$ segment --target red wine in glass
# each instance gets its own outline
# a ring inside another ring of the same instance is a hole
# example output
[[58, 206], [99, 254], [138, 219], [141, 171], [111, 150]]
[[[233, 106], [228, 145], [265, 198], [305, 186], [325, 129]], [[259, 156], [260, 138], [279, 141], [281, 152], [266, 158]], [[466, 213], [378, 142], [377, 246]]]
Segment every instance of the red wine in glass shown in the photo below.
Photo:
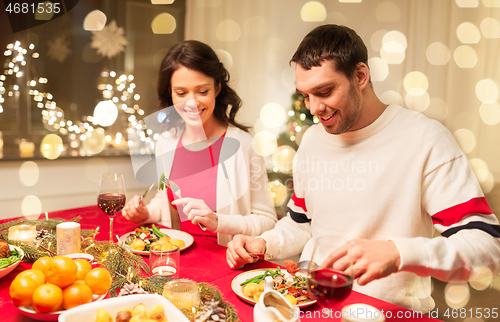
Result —
[[351, 292], [353, 280], [352, 277], [341, 272], [327, 269], [320, 269], [311, 271], [308, 280], [307, 278], [308, 289], [315, 299], [322, 304], [327, 305], [333, 305], [347, 298]]
[[121, 194], [113, 193], [105, 193], [98, 196], [98, 204], [99, 208], [105, 212], [108, 216], [114, 216], [116, 212], [122, 210], [125, 204], [126, 199], [125, 195]]
[[122, 174], [114, 173], [105, 173], [107, 174], [102, 174], [99, 182], [99, 186], [97, 202], [100, 209], [109, 216], [110, 224], [110, 236], [109, 241], [113, 243], [113, 223], [114, 215], [124, 207], [126, 199], [125, 194], [125, 190], [123, 178]]

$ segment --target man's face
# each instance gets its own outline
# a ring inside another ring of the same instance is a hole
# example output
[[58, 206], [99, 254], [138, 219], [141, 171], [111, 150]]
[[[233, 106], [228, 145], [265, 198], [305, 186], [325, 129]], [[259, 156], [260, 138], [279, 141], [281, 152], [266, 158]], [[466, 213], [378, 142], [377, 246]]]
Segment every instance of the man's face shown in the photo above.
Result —
[[325, 61], [319, 66], [315, 66], [308, 70], [303, 68], [297, 64], [296, 69], [296, 81], [297, 91], [305, 97], [305, 104], [312, 114], [317, 116], [328, 133], [333, 134], [340, 134], [349, 131], [358, 130], [357, 126], [360, 118], [362, 105], [361, 92], [356, 85], [355, 81], [356, 77], [356, 72], [350, 81], [343, 73], [336, 71], [332, 61]]

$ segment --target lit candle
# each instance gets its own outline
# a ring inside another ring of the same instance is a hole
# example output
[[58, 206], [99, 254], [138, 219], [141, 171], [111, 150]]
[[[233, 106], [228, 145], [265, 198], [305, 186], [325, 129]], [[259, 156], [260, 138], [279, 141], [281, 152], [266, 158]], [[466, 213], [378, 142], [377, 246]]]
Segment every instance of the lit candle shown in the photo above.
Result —
[[20, 156], [24, 158], [27, 157], [34, 157], [35, 145], [33, 142], [29, 142], [24, 139], [23, 138], [19, 144], [19, 146]]
[[8, 238], [12, 240], [16, 240], [27, 243], [31, 243], [35, 240], [36, 236], [36, 226], [30, 225], [20, 225], [16, 226], [13, 226], [9, 228]]

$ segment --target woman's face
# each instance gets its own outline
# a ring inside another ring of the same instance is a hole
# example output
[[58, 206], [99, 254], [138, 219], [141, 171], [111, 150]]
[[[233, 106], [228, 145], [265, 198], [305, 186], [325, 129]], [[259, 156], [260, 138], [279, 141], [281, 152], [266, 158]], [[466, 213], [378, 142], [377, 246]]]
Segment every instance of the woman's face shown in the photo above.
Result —
[[205, 126], [212, 122], [216, 122], [213, 113], [215, 106], [216, 98], [220, 91], [220, 84], [216, 87], [214, 79], [200, 72], [182, 66], [172, 74], [171, 81], [172, 100], [176, 110], [181, 117], [185, 122], [187, 126], [199, 126], [200, 122]]

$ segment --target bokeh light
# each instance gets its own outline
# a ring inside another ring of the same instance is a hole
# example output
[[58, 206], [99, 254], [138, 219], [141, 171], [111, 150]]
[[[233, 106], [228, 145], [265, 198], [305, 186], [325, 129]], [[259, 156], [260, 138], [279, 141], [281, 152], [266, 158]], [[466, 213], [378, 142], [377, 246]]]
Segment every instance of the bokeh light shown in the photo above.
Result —
[[370, 43], [372, 48], [376, 51], [380, 51], [382, 48], [382, 40], [385, 35], [388, 31], [384, 29], [380, 29], [380, 30], [375, 31], [370, 38]]
[[465, 22], [460, 24], [457, 28], [456, 32], [457, 36], [460, 41], [461, 42], [465, 44], [475, 44], [479, 42], [481, 38], [481, 34], [478, 27], [472, 23], [470, 22]]
[[458, 7], [465, 8], [475, 8], [479, 6], [479, 0], [455, 0], [456, 3]]
[[309, 1], [303, 5], [301, 9], [300, 14], [302, 21], [307, 22], [321, 22], [326, 20], [327, 14], [326, 8], [321, 2], [315, 1]]
[[269, 182], [269, 186], [274, 203], [275, 207], [279, 207], [287, 201], [288, 193], [287, 189], [286, 188], [279, 180], [276, 180], [272, 182]]
[[410, 95], [419, 96], [423, 95], [427, 90], [429, 86], [428, 79], [426, 75], [421, 72], [414, 71], [407, 74], [404, 79], [404, 88]]
[[482, 0], [483, 5], [486, 7], [498, 7], [496, 8], [500, 7], [500, 0]]
[[387, 77], [389, 74], [389, 68], [386, 62], [382, 59], [378, 57], [373, 57], [368, 60], [368, 63], [370, 70], [371, 81], [384, 81]]
[[465, 306], [468, 302], [470, 298], [470, 293], [469, 288], [467, 283], [448, 283], [445, 289], [445, 300], [448, 306], [455, 308], [461, 308]]
[[231, 54], [225, 50], [221, 49], [220, 49], [215, 50], [215, 51], [219, 59], [223, 64], [226, 69], [230, 69], [233, 65], [233, 59]]
[[106, 143], [105, 138], [105, 131], [101, 128], [99, 128], [95, 130], [91, 132], [90, 131], [91, 135], [87, 137], [83, 142], [82, 140], [82, 147], [86, 154], [87, 155], [94, 155], [100, 153], [104, 148]]
[[453, 56], [456, 63], [460, 68], [472, 68], [476, 65], [478, 61], [478, 57], [476, 51], [471, 47], [467, 45], [463, 45], [458, 47], [457, 47], [455, 51]]
[[106, 24], [107, 20], [107, 17], [102, 11], [98, 10], [93, 10], [85, 17], [83, 25], [84, 30], [89, 31], [99, 31], [103, 29]]
[[486, 162], [483, 160], [478, 158], [474, 158], [469, 160], [469, 163], [473, 171], [478, 171], [476, 170], [484, 169], [488, 170], [488, 166]]
[[487, 18], [486, 18], [481, 22], [480, 27], [482, 33], [485, 38], [493, 39], [497, 39], [500, 38], [500, 22], [493, 18], [489, 17]]
[[254, 16], [252, 16], [246, 19], [243, 25], [243, 34], [247, 37], [264, 37], [268, 33], [269, 27], [267, 22], [262, 16], [258, 15]]
[[396, 3], [389, 1], [384, 1], [378, 5], [375, 11], [375, 15], [377, 20], [380, 22], [397, 22], [399, 21], [401, 17], [401, 13], [400, 9]]
[[424, 114], [428, 117], [436, 120], [443, 123], [448, 115], [448, 105], [443, 99], [439, 98], [432, 98], [431, 97], [429, 106], [424, 112]]
[[34, 13], [34, 18], [35, 20], [46, 21], [51, 20], [55, 12], [54, 7], [54, 3], [51, 1], [44, 1], [40, 7], [44, 9], [42, 10], [38, 10], [38, 6]]
[[430, 97], [428, 93], [424, 92], [423, 94], [418, 96], [412, 95], [408, 93], [405, 97], [405, 102], [407, 107], [412, 110], [419, 112], [423, 112], [429, 107], [430, 103]]
[[428, 46], [428, 47], [426, 51], [426, 57], [429, 62], [433, 65], [446, 65], [449, 61], [451, 58], [451, 53], [447, 46], [444, 44], [440, 42], [435, 42]]
[[255, 134], [252, 140], [252, 146], [254, 150], [258, 155], [265, 156], [269, 156], [273, 154], [277, 147], [277, 143], [276, 136], [271, 133], [272, 132], [266, 131], [262, 131]]
[[263, 124], [271, 128], [275, 128], [281, 126], [285, 122], [286, 118], [286, 113], [284, 109], [280, 104], [276, 103], [268, 103], [261, 109], [260, 114], [260, 118]]
[[484, 169], [478, 169], [475, 173], [476, 176], [483, 192], [485, 194], [490, 193], [493, 188], [495, 183], [493, 174], [488, 170]]
[[176, 21], [175, 19], [171, 14], [167, 13], [161, 13], [156, 16], [153, 20], [151, 24], [151, 28], [154, 34], [170, 34], [174, 32], [176, 28]]
[[261, 119], [258, 119], [253, 126], [254, 133], [256, 133], [262, 131], [266, 131], [270, 132], [277, 137], [279, 136], [281, 129], [280, 131], [280, 127], [277, 127], [271, 128], [267, 126], [263, 123]]
[[232, 20], [224, 20], [219, 23], [216, 28], [216, 36], [219, 41], [226, 41], [230, 42], [232, 41], [236, 41], [240, 38], [241, 34], [241, 29], [238, 23]]
[[42, 156], [46, 158], [47, 159], [52, 160], [56, 159], [60, 156], [63, 151], [63, 141], [61, 137], [60, 137], [56, 134], [49, 134], [45, 136], [44, 137], [40, 144], [40, 149]]
[[285, 59], [288, 57], [288, 47], [286, 41], [280, 38], [274, 37], [268, 40], [264, 45], [263, 51], [266, 58], [271, 61], [277, 61]]
[[405, 51], [407, 47], [407, 41], [406, 37], [402, 32], [395, 30], [387, 32], [383, 37], [382, 40], [383, 49], [387, 52], [390, 53], [401, 53]]
[[469, 153], [475, 148], [476, 144], [476, 138], [473, 132], [467, 129], [463, 128], [455, 131], [454, 134], [456, 140], [462, 150], [465, 154]]
[[97, 104], [94, 110], [94, 114], [93, 115], [94, 119], [94, 123], [106, 127], [112, 125], [116, 120], [118, 116], [118, 107], [110, 100], [102, 101]]
[[385, 104], [395, 104], [401, 106], [403, 105], [403, 99], [401, 95], [398, 92], [391, 90], [385, 92], [380, 95], [380, 100]]
[[383, 47], [380, 51], [381, 58], [388, 64], [401, 64], [404, 60], [406, 56], [405, 53], [406, 52], [394, 53], [387, 52]]
[[495, 81], [491, 79], [483, 79], [478, 82], [475, 88], [475, 91], [478, 98], [482, 103], [492, 103], [496, 101], [498, 99], [499, 95], [499, 88]]
[[494, 103], [484, 103], [480, 106], [479, 113], [482, 120], [485, 124], [490, 125], [495, 125], [499, 123], [500, 121], [500, 103], [496, 102], [492, 102]]
[[293, 148], [287, 145], [282, 145], [276, 149], [272, 156], [273, 163], [276, 168], [281, 172], [286, 173], [291, 173], [293, 165], [293, 160], [295, 156], [296, 152]]
[[34, 186], [37, 182], [39, 178], [39, 170], [38, 166], [35, 162], [31, 161], [25, 161], [27, 162], [23, 162], [19, 170], [19, 176], [21, 183], [25, 186]]
[[21, 210], [24, 217], [30, 220], [34, 220], [38, 219], [42, 211], [42, 205], [40, 200], [37, 196], [33, 195], [27, 195], [29, 196], [24, 197], [21, 203]]

